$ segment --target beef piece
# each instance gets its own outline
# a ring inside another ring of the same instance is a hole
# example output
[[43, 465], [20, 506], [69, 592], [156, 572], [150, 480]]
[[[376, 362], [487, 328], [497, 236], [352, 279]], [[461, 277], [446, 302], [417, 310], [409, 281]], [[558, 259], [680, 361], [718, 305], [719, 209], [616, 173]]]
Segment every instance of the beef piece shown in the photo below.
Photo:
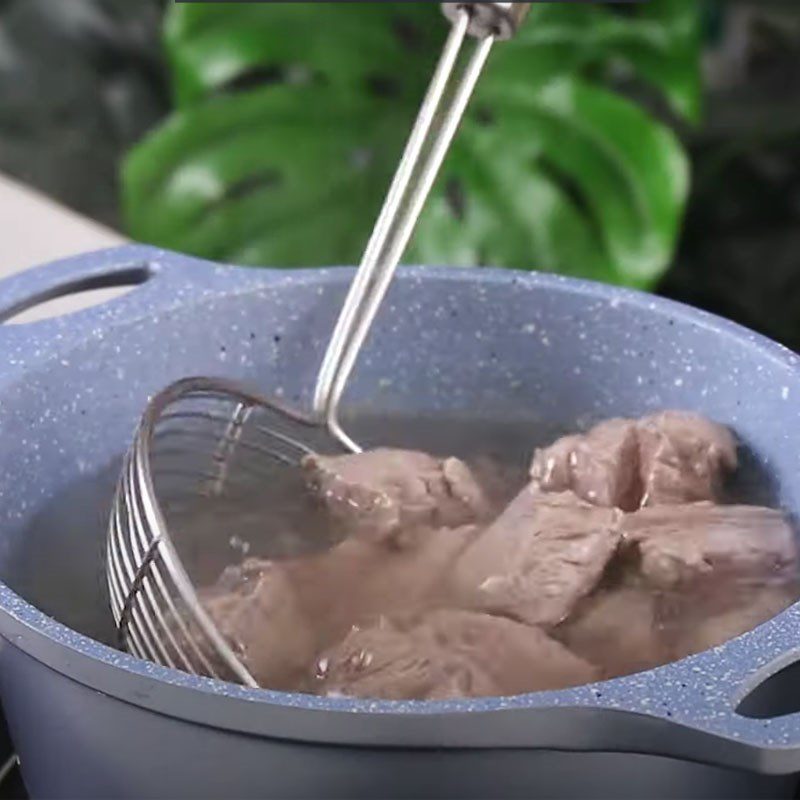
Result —
[[798, 599], [798, 587], [796, 581], [771, 585], [746, 587], [728, 599], [723, 608], [714, 608], [703, 602], [692, 602], [692, 598], [683, 598], [681, 613], [670, 618], [667, 624], [673, 639], [673, 658], [677, 659], [718, 646], [757, 627], [775, 616]]
[[736, 441], [729, 430], [696, 414], [679, 411], [667, 411], [641, 420], [638, 425], [640, 472], [643, 493], [640, 505], [676, 504], [719, 499], [719, 488], [725, 472], [734, 470], [737, 466]]
[[772, 584], [736, 586], [715, 584], [674, 594], [655, 593], [636, 586], [622, 586], [600, 591], [583, 601], [571, 618], [552, 633], [574, 653], [600, 666], [604, 678], [639, 672], [715, 647], [762, 624], [790, 605], [798, 596], [797, 581], [781, 582]]
[[547, 492], [571, 491], [584, 500], [595, 505], [632, 510], [638, 507], [641, 496], [639, 469], [638, 441], [635, 422], [623, 419], [613, 419], [596, 425], [587, 434], [562, 437], [549, 447], [535, 452], [530, 471], [531, 478], [538, 487]]
[[296, 595], [285, 570], [279, 563], [248, 558], [241, 566], [230, 567], [225, 571], [216, 585], [199, 593], [205, 609], [235, 653], [261, 686], [277, 689], [292, 689], [302, 677], [314, 655], [317, 645], [310, 625], [300, 608]]
[[713, 574], [716, 581], [727, 577], [739, 580], [766, 580], [793, 573], [796, 569], [797, 552], [794, 533], [781, 512], [765, 508], [745, 506], [715, 506], [708, 501], [680, 506], [657, 506], [645, 508], [626, 517], [622, 524], [623, 536], [626, 542], [637, 549], [641, 560], [641, 573], [650, 585], [661, 590], [676, 590]]
[[407, 544], [421, 528], [455, 527], [489, 518], [491, 509], [482, 489], [465, 463], [455, 458], [440, 459], [421, 452], [390, 449], [377, 449], [365, 453], [336, 456], [308, 456], [303, 463], [312, 491], [322, 499], [334, 519], [338, 521], [349, 535], [401, 545]]
[[584, 500], [600, 506], [614, 506], [630, 512], [643, 505], [673, 504], [717, 499], [722, 478], [726, 472], [737, 468], [736, 442], [728, 429], [695, 414], [679, 411], [667, 411], [638, 421], [615, 419], [600, 423], [587, 433], [563, 437], [549, 447], [535, 452], [531, 467], [531, 477], [543, 491], [572, 491]]
[[669, 645], [658, 620], [658, 602], [652, 592], [631, 586], [622, 586], [602, 590], [585, 599], [567, 621], [555, 631], [554, 635], [576, 654], [601, 667], [603, 677], [608, 678], [643, 671], [668, 662], [672, 659]]
[[399, 620], [382, 619], [368, 628], [354, 629], [343, 642], [324, 654], [317, 663], [318, 687], [324, 693], [387, 699], [434, 699], [512, 694], [585, 683], [597, 677], [595, 668], [575, 656], [540, 630], [497, 617], [457, 610], [440, 610], [418, 618]]
[[592, 506], [580, 500], [573, 493], [542, 494], [530, 486], [525, 488], [500, 516], [465, 550], [456, 563], [454, 573], [454, 587], [461, 603], [471, 608], [504, 615], [531, 624], [550, 627], [564, 620], [578, 601], [593, 590], [617, 547], [619, 511]]
[[447, 577], [457, 557], [479, 532], [476, 526], [463, 526], [458, 528], [429, 531], [412, 546], [399, 549], [379, 542], [349, 539], [319, 556], [295, 560], [287, 568], [301, 606], [309, 619], [313, 619], [323, 647], [341, 639], [353, 624], [372, 619], [380, 615], [417, 613], [430, 608], [448, 603], [450, 585]]
[[341, 643], [322, 654], [316, 664], [316, 693], [393, 700], [412, 699], [443, 699], [448, 697], [496, 695], [500, 693], [498, 688], [479, 666], [430, 644], [412, 630], [382, 617], [378, 622], [364, 628], [354, 627]]
[[597, 679], [599, 675], [596, 667], [573, 654], [539, 628], [522, 624], [500, 617], [460, 610], [442, 609], [428, 614], [420, 627], [421, 634], [445, 649], [476, 664], [490, 677], [503, 693], [508, 695], [580, 685]]

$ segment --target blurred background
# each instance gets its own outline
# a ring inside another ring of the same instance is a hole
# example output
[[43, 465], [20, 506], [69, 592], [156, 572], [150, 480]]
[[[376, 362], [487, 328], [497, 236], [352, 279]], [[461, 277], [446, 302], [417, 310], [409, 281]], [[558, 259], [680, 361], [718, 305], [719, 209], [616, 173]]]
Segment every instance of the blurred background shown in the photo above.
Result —
[[[472, 266], [491, 265], [556, 271], [652, 290], [728, 316], [800, 350], [800, 2], [796, 0], [654, 0], [640, 6], [539, 3], [516, 40], [497, 46], [406, 261]], [[136, 239], [237, 264], [287, 266], [357, 263], [447, 30], [435, 3], [227, 3], [177, 4], [153, 0], [0, 0], [0, 170], [81, 213]]]

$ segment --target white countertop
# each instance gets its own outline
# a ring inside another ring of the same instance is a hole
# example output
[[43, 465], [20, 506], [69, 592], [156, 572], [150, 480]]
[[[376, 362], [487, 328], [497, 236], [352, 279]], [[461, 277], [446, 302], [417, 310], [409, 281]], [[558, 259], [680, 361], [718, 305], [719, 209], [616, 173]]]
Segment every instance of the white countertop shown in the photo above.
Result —
[[[0, 175], [0, 280], [23, 269], [70, 255], [122, 244], [126, 241], [120, 234], [85, 218], [5, 176]], [[92, 292], [59, 298], [27, 311], [14, 319], [23, 322], [76, 310], [120, 294], [124, 289], [104, 289]]]

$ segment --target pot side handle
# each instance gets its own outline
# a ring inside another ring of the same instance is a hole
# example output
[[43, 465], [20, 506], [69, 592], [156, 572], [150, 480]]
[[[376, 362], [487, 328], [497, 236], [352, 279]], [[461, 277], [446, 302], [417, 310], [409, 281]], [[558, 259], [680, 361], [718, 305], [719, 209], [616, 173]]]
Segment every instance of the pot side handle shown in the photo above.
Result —
[[[647, 672], [568, 691], [555, 706], [546, 699], [527, 708], [475, 709], [484, 713], [448, 715], [447, 746], [538, 749], [577, 752], [636, 753], [776, 776], [800, 773], [800, 646], [794, 651], [764, 661], [755, 669], [748, 667], [742, 653], [720, 655], [720, 659], [708, 660], [709, 652]], [[412, 744], [429, 734], [429, 720], [408, 715], [400, 718], [390, 737], [381, 743], [396, 744], [401, 722], [410, 729], [404, 743]], [[353, 725], [363, 729], [372, 719], [354, 716]], [[338, 723], [338, 733], [352, 721], [348, 717]]]
[[[720, 752], [725, 751], [723, 761], [735, 766], [740, 744], [749, 750], [747, 761], [760, 772], [768, 774], [786, 774], [800, 772], [800, 647], [780, 655], [756, 670], [730, 698], [727, 715], [723, 713], [718, 719], [726, 729], [726, 735], [719, 743]], [[793, 608], [784, 614], [793, 616]]]
[[[144, 245], [129, 245], [78, 255], [19, 272], [0, 282], [0, 384], [7, 382], [22, 370], [30, 367], [35, 360], [45, 360], [83, 340], [94, 330], [122, 321], [160, 312], [195, 289], [220, 287], [230, 280], [229, 269], [215, 263]], [[13, 318], [52, 300], [96, 289], [129, 288], [128, 292], [105, 301], [42, 319], [16, 322]], [[262, 280], [269, 271], [259, 270]]]
[[[0, 282], [0, 323], [5, 323], [25, 311], [52, 300], [97, 289], [132, 287], [144, 287], [159, 276], [161, 268], [156, 259], [163, 251], [144, 246], [124, 246], [71, 257], [19, 272]], [[68, 314], [76, 317], [91, 314], [97, 306]], [[0, 326], [0, 336], [10, 335], [17, 326]], [[48, 324], [50, 319], [39, 322], [21, 323], [25, 327], [32, 325], [39, 326]], [[124, 296], [111, 302], [126, 302]]]
[[[647, 692], [650, 701], [647, 711], [634, 703], [621, 703], [622, 714], [615, 714], [606, 709], [601, 713], [604, 723], [619, 734], [616, 749], [697, 761], [717, 766], [773, 775], [800, 773], [800, 646], [781, 653], [774, 627], [777, 619], [751, 633], [751, 645], [746, 644], [748, 636], [723, 646], [727, 653], [716, 661], [706, 660], [709, 652], [663, 668], [665, 678], [655, 682]], [[780, 615], [788, 631], [797, 625], [796, 605]], [[765, 653], [761, 666], [754, 668], [746, 666], [760, 649]], [[669, 684], [669, 692], [665, 694], [663, 683]], [[664, 706], [664, 712], [654, 711], [660, 705]]]

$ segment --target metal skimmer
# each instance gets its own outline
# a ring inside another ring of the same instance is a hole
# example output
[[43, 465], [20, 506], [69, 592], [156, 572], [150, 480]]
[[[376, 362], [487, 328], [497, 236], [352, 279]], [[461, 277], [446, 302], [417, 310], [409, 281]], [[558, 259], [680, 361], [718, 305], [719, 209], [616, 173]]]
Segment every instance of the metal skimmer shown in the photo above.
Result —
[[[156, 396], [147, 407], [123, 464], [110, 522], [107, 541], [107, 573], [112, 609], [122, 646], [136, 656], [190, 672], [257, 686], [256, 682], [204, 610], [176, 547], [173, 523], [185, 509], [201, 503], [209, 510], [232, 509], [225, 521], [230, 542], [237, 498], [259, 489], [276, 462], [296, 466], [307, 453], [361, 452], [360, 446], [340, 427], [338, 405], [359, 353], [454, 136], [494, 42], [511, 37], [529, 9], [528, 3], [443, 3], [443, 10], [453, 25], [358, 270], [350, 288], [322, 362], [314, 394], [312, 417], [258, 396], [231, 382], [198, 377], [178, 382]], [[468, 36], [477, 40], [471, 56], [461, 58]], [[190, 541], [190, 547], [214, 549], [212, 541]]]

